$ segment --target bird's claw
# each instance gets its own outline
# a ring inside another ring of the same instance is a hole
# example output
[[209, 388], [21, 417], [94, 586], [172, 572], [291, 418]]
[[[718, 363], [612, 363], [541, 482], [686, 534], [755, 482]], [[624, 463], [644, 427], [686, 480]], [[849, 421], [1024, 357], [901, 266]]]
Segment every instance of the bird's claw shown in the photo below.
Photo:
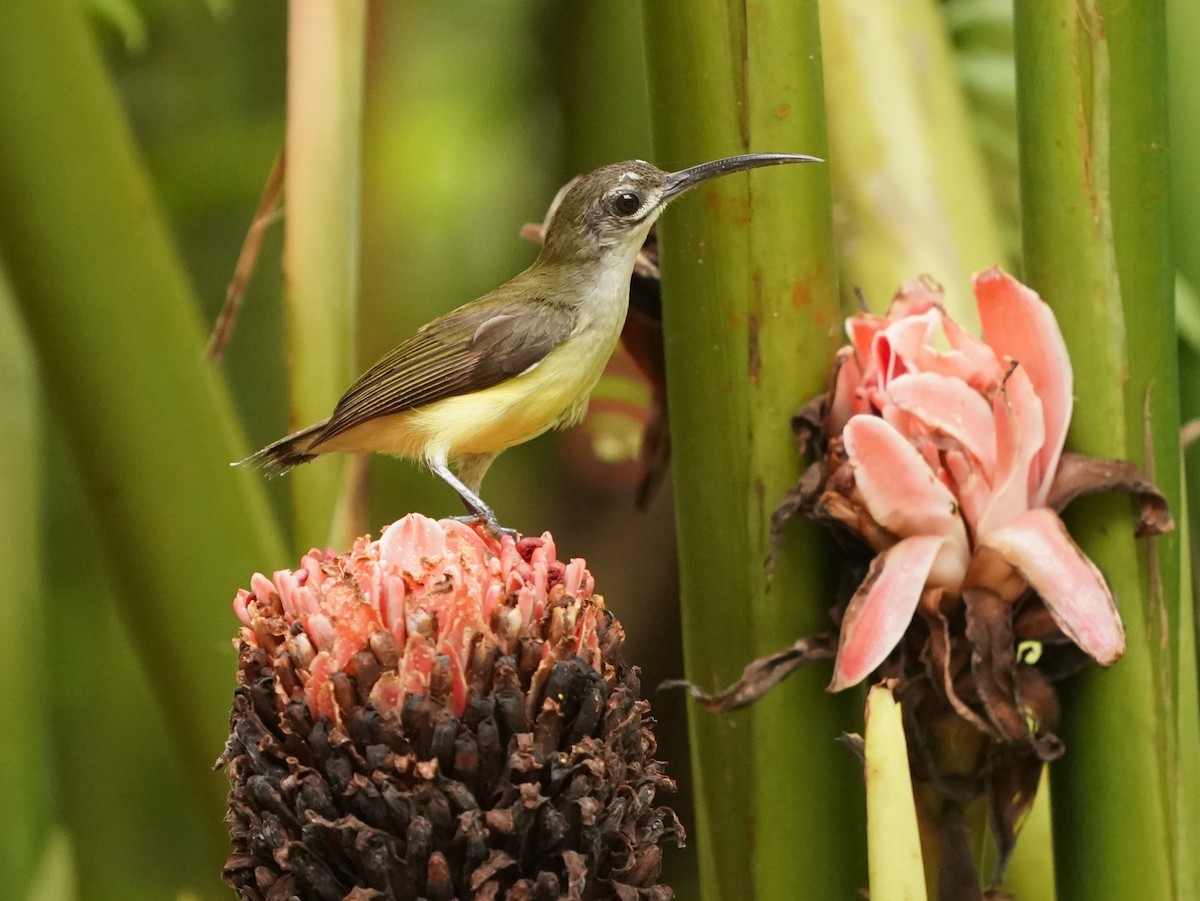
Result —
[[472, 513], [451, 517], [456, 521], [475, 526], [483, 526], [494, 538], [498, 540], [505, 536], [510, 536], [515, 542], [519, 537], [519, 532], [515, 529], [501, 526], [494, 516]]

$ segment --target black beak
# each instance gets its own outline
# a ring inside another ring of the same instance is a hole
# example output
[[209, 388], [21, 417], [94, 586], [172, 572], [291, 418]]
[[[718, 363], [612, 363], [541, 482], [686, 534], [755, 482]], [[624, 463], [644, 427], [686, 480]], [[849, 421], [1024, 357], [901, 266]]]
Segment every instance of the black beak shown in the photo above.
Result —
[[777, 153], [755, 153], [733, 156], [705, 163], [668, 174], [660, 201], [665, 202], [704, 181], [730, 173], [763, 166], [794, 163], [823, 162], [820, 158], [806, 155]]

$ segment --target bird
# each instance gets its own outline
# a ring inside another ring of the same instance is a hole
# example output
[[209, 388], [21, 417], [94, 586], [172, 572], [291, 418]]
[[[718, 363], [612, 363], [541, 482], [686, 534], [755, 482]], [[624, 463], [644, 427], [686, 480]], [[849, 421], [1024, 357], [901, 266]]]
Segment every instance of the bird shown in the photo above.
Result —
[[329, 452], [373, 452], [419, 460], [457, 492], [469, 513], [457, 519], [486, 527], [494, 536], [518, 534], [502, 525], [480, 494], [481, 481], [497, 454], [552, 429], [567, 428], [583, 419], [590, 396], [618, 342], [626, 316], [633, 265], [649, 231], [670, 201], [708, 179], [756, 167], [822, 161], [806, 154], [748, 152], [668, 173], [640, 159], [606, 165], [573, 180], [545, 224], [544, 243], [533, 264], [500, 287], [427, 323], [365, 371], [343, 395], [328, 418], [277, 440], [233, 466], [261, 467], [282, 472]]

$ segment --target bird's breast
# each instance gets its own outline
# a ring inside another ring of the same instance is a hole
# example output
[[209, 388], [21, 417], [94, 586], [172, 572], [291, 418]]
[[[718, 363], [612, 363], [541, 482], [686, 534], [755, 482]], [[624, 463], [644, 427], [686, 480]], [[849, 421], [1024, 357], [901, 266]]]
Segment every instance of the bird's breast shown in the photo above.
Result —
[[618, 342], [625, 305], [622, 301], [619, 316], [584, 316], [571, 336], [525, 372], [489, 388], [440, 400], [419, 408], [368, 421], [330, 443], [330, 449], [356, 450], [365, 448], [412, 458], [440, 457], [451, 461], [468, 454], [496, 453], [529, 440], [552, 428], [563, 428], [578, 422], [586, 411], [588, 399]]

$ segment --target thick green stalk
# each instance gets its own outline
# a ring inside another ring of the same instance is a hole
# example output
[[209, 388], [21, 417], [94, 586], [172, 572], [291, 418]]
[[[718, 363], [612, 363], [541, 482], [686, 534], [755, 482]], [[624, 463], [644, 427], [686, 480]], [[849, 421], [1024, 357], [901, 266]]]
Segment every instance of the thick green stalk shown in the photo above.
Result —
[[0, 426], [0, 512], [0, 545], [11, 562], [5, 591], [0, 594], [0, 617], [5, 625], [6, 650], [0, 657], [0, 684], [7, 687], [0, 695], [0, 720], [19, 729], [21, 739], [0, 742], [0, 797], [5, 798], [4, 813], [0, 815], [0, 897], [25, 897], [51, 832], [50, 773], [45, 711], [48, 685], [29, 676], [40, 671], [44, 655], [44, 599], [41, 595], [38, 491], [41, 451], [41, 416], [34, 358], [15, 308], [4, 272], [0, 271]]
[[[1165, 32], [1162, 0], [1136, 2], [1020, 0], [1015, 9], [1025, 266], [1028, 280], [1056, 309], [1072, 355], [1078, 398], [1068, 443], [1087, 454], [1133, 459], [1155, 479], [1178, 515], [1180, 511], [1177, 368], [1166, 210]], [[1070, 523], [1079, 543], [1104, 571], [1121, 607], [1129, 651], [1110, 672], [1092, 671], [1067, 685], [1063, 691], [1068, 755], [1054, 773], [1055, 837], [1060, 896], [1074, 899], [1139, 897], [1194, 898], [1197, 890], [1195, 806], [1179, 787], [1194, 784], [1200, 755], [1194, 710], [1183, 711], [1180, 700], [1195, 695], [1182, 680], [1194, 678], [1194, 638], [1181, 617], [1190, 615], [1190, 603], [1182, 598], [1179, 533], [1141, 542], [1132, 537], [1132, 502], [1126, 498], [1111, 496], [1077, 505]]]
[[859, 290], [874, 310], [882, 313], [899, 284], [925, 272], [945, 286], [948, 310], [965, 326], [976, 332], [978, 319], [969, 280], [972, 273], [1003, 262], [1005, 256], [981, 160], [944, 25], [933, 0], [904, 3], [878, 3], [873, 0], [827, 0], [821, 4], [834, 198], [837, 204], [844, 293]]
[[[353, 330], [357, 292], [361, 163], [361, 139], [365, 13], [365, 0], [290, 0], [289, 12], [284, 264], [286, 284], [287, 342], [291, 376], [291, 421], [298, 429], [327, 417], [355, 374]], [[344, 457], [337, 454], [292, 472], [297, 547], [304, 550], [316, 544], [346, 545], [357, 527], [340, 514], [331, 527], [347, 469]]]
[[[828, 625], [829, 592], [820, 577], [825, 546], [807, 523], [789, 527], [770, 589], [763, 573], [772, 509], [800, 473], [787, 422], [796, 406], [825, 389], [840, 324], [830, 211], [828, 166], [766, 170], [714, 181], [666, 212], [663, 224], [664, 310], [687, 674], [706, 689], [730, 683], [749, 660]], [[698, 820], [696, 831], [705, 898], [846, 898], [863, 884], [862, 787], [857, 765], [832, 743], [862, 697], [839, 702], [823, 693], [827, 670], [815, 668], [776, 688], [751, 710], [717, 718], [696, 709], [690, 721]], [[654, 1], [644, 4], [656, 163], [675, 168], [746, 150], [825, 153], [821, 61], [816, 2]]]
[[[250, 571], [284, 563], [283, 545], [257, 475], [228, 469], [245, 448], [219, 375], [201, 361], [202, 333], [187, 282], [158, 211], [120, 108], [92, 41], [80, 5], [72, 0], [10, 0], [0, 5], [0, 83], [10, 87], [0, 92], [0, 247], [39, 363], [46, 394], [64, 427], [95, 511], [122, 611], [192, 781], [208, 805], [212, 834], [219, 835], [224, 781], [209, 772], [226, 730], [233, 659], [228, 645], [235, 623], [226, 606]], [[56, 555], [56, 566], [71, 567], [70, 551]], [[71, 535], [57, 536], [70, 548]]]

